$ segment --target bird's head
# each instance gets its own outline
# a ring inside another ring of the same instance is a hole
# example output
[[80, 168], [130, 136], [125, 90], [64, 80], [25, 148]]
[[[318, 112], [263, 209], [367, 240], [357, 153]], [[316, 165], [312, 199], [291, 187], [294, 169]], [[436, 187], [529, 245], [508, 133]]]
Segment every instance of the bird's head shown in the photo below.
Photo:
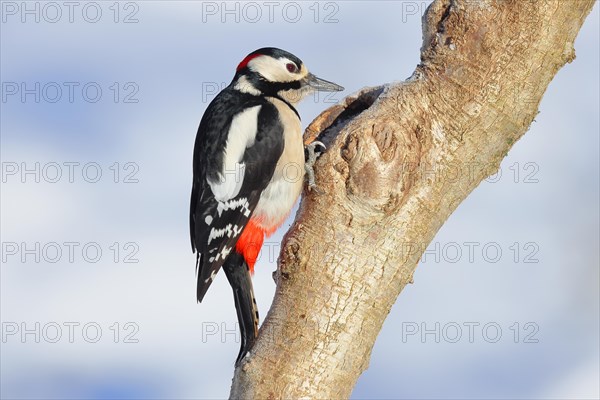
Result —
[[321, 79], [310, 73], [304, 64], [299, 58], [288, 52], [277, 48], [261, 48], [247, 55], [238, 65], [233, 83], [235, 89], [255, 95], [278, 96], [293, 104], [297, 103], [313, 91], [340, 91], [345, 89], [334, 83]]

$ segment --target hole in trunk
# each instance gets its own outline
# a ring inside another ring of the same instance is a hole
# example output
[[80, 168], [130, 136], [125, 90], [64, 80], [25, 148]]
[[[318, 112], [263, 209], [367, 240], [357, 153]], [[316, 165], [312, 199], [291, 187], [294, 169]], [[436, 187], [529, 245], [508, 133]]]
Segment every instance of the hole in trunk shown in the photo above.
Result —
[[377, 87], [368, 89], [361, 93], [353, 100], [352, 100], [346, 105], [344, 110], [333, 120], [331, 124], [320, 133], [316, 140], [323, 142], [328, 147], [335, 139], [337, 135], [350, 121], [374, 104], [374, 103], [383, 92], [384, 90], [384, 86]]

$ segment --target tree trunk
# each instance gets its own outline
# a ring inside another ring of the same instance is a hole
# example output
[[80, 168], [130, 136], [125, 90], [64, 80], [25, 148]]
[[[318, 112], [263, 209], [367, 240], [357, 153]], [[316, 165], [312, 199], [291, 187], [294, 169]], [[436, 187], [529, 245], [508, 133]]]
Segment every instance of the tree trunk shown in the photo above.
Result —
[[559, 69], [575, 57], [573, 43], [584, 20], [592, 8], [595, 0], [435, 0], [423, 18], [423, 41], [420, 64], [409, 81], [365, 89], [321, 114], [307, 130], [307, 142], [318, 136], [329, 148], [316, 164], [316, 180], [321, 192], [305, 193], [294, 225], [285, 237], [276, 274], [277, 287], [275, 297], [250, 356], [235, 371], [230, 398], [348, 398], [360, 374], [368, 367], [372, 347], [385, 319], [404, 286], [411, 281], [420, 256], [446, 219], [480, 182], [499, 168], [500, 162], [533, 121], [546, 88]]

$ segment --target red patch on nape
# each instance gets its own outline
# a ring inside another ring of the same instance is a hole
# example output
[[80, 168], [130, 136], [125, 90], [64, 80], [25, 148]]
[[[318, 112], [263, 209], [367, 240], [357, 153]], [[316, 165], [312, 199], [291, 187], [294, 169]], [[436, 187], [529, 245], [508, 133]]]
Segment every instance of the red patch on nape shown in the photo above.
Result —
[[236, 69], [236, 72], [238, 72], [247, 66], [247, 65], [251, 60], [260, 56], [262, 56], [263, 55], [258, 53], [256, 54], [251, 54], [245, 57], [239, 64]]
[[255, 221], [251, 219], [245, 227], [241, 235], [236, 244], [236, 251], [241, 254], [242, 254], [252, 274], [254, 273], [254, 266], [260, 252], [264, 240], [265, 232], [261, 227], [257, 225]]

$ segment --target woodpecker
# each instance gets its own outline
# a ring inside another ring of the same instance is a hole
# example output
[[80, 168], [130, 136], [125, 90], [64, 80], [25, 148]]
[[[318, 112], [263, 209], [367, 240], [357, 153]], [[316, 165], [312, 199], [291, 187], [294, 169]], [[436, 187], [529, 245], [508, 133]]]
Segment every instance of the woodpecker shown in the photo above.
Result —
[[[238, 65], [232, 82], [214, 98], [205, 111], [198, 128], [193, 155], [193, 178], [190, 211], [190, 230], [192, 250], [196, 253], [197, 287], [197, 301], [201, 302], [219, 270], [223, 269], [232, 288], [242, 338], [240, 351], [236, 360], [236, 367], [254, 344], [258, 331], [258, 314], [251, 279], [257, 257], [265, 237], [272, 235], [286, 219], [302, 190], [306, 165], [300, 118], [295, 105], [313, 91], [342, 91], [343, 87], [313, 75], [299, 58], [279, 48], [261, 48], [247, 55]], [[307, 150], [314, 153], [314, 145]]]

